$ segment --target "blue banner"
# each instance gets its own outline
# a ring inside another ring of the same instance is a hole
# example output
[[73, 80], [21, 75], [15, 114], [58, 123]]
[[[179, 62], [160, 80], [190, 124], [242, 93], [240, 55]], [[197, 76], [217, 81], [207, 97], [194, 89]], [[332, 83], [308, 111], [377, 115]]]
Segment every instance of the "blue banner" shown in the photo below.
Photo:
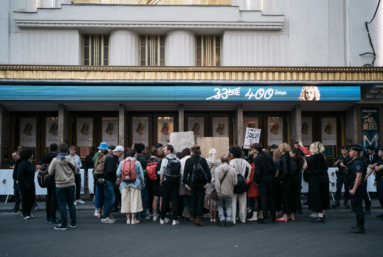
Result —
[[364, 151], [367, 151], [367, 147], [372, 145], [375, 149], [375, 150], [377, 154], [377, 149], [380, 145], [379, 114], [379, 108], [375, 107], [372, 108], [361, 108], [362, 126], [362, 135], [361, 140], [362, 138], [361, 146], [363, 147]]
[[104, 85], [90, 86], [78, 85], [65, 86], [55, 85], [0, 85], [0, 100], [31, 101], [31, 100], [62, 101], [235, 101], [239, 102], [260, 101], [360, 101], [360, 86], [260, 86], [256, 85], [252, 86], [232, 85], [225, 86], [221, 85], [213, 86], [200, 86], [193, 85], [189, 86], [165, 85], [148, 86], [136, 85], [121, 85]]

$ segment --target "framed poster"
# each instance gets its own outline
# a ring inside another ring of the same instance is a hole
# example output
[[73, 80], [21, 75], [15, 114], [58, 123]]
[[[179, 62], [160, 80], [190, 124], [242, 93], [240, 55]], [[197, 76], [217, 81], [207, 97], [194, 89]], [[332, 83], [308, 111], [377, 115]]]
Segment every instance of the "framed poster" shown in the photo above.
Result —
[[321, 123], [322, 129], [321, 133], [322, 135], [322, 144], [325, 145], [336, 145], [337, 143], [337, 130], [336, 117], [322, 117]]
[[312, 144], [313, 138], [312, 133], [313, 135], [312, 128], [312, 118], [310, 117], [302, 117], [301, 121], [302, 123], [301, 131], [302, 137], [302, 141], [304, 145], [308, 145]]
[[269, 117], [267, 118], [268, 126], [268, 132], [267, 130], [268, 138], [268, 146], [270, 146], [274, 144], [278, 146], [279, 145], [282, 143], [283, 143], [283, 117]]
[[361, 145], [366, 153], [367, 149], [368, 146], [373, 146], [377, 154], [377, 150], [380, 145], [379, 114], [379, 108], [377, 107], [373, 107], [369, 108], [361, 108], [362, 126]]
[[140, 143], [144, 144], [146, 146], [150, 145], [149, 144], [149, 132], [148, 134], [149, 128], [149, 118], [147, 117], [133, 117], [132, 120], [133, 120], [132, 124], [133, 138], [133, 144]]
[[212, 118], [213, 130], [213, 137], [229, 137], [229, 118], [227, 117], [214, 117]]
[[165, 146], [170, 139], [170, 133], [174, 132], [174, 118], [172, 117], [157, 117], [157, 127], [158, 143], [164, 144]]
[[36, 147], [36, 118], [20, 118], [20, 144], [24, 147]]
[[58, 117], [47, 117], [46, 120], [46, 147], [48, 147], [53, 143], [59, 144], [58, 143]]
[[204, 137], [204, 117], [188, 117], [188, 131], [192, 131], [194, 135], [194, 141], [196, 144], [198, 136], [199, 137]]
[[89, 118], [77, 118], [77, 146], [89, 146], [87, 147], [93, 146], [93, 118], [91, 117]]
[[244, 138], [246, 134], [246, 129], [249, 128], [259, 128], [259, 122], [258, 117], [244, 117], [243, 120], [243, 134]]
[[114, 118], [102, 118], [102, 142], [106, 142], [109, 145], [113, 145], [117, 146], [118, 144], [118, 118], [116, 117]]

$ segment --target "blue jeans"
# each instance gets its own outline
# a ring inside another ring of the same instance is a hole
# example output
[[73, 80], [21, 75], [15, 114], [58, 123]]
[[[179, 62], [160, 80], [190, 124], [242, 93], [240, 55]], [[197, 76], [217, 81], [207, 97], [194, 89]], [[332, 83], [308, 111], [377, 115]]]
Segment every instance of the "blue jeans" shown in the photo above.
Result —
[[[223, 222], [226, 220], [228, 222], [232, 222], [232, 197], [228, 197], [218, 196], [217, 205], [218, 212], [218, 216], [220, 221]], [[224, 213], [226, 210], [226, 219]]]
[[103, 208], [105, 199], [104, 192], [104, 187], [102, 186], [97, 185], [96, 188], [96, 193], [95, 206], [98, 210], [98, 208]]
[[15, 207], [13, 207], [17, 210], [20, 209], [21, 197], [20, 199], [21, 194], [20, 190], [18, 186], [18, 184], [16, 180], [14, 180], [14, 193], [15, 203]]
[[141, 197], [142, 201], [143, 211], [139, 212], [138, 217], [141, 218], [146, 218], [147, 216], [148, 203], [148, 199], [147, 184], [147, 179], [145, 176], [144, 180], [145, 186], [143, 190], [141, 190]]
[[74, 203], [75, 185], [67, 187], [62, 188], [56, 187], [56, 193], [60, 211], [61, 219], [61, 226], [63, 227], [67, 227], [67, 210], [66, 205], [68, 205], [71, 220], [71, 224], [72, 226], [76, 226], [77, 222], [76, 221], [76, 209]]
[[110, 181], [106, 181], [106, 186], [104, 186], [104, 199], [105, 197], [104, 204], [104, 210], [102, 218], [104, 219], [108, 217], [109, 217], [111, 209], [115, 200], [114, 189], [114, 182]]

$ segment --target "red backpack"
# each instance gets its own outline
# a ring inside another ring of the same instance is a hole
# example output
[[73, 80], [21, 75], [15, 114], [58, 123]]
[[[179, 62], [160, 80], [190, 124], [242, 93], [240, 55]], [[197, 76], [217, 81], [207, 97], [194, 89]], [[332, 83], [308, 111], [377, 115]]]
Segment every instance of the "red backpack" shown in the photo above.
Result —
[[138, 160], [125, 160], [123, 161], [122, 170], [122, 181], [128, 183], [133, 183], [135, 182], [137, 177], [137, 173], [135, 167], [135, 162]]
[[153, 181], [157, 179], [156, 170], [156, 169], [158, 162], [154, 162], [147, 164], [147, 165], [146, 169], [148, 177], [148, 178]]

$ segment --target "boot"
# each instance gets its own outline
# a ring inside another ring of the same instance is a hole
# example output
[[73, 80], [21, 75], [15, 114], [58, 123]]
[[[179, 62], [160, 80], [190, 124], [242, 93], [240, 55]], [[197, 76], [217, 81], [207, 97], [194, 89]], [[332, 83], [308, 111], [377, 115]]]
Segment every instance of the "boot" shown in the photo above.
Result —
[[253, 212], [253, 214], [252, 218], [246, 220], [251, 221], [257, 221], [258, 217], [258, 212]]
[[184, 213], [185, 213], [184, 215], [185, 219], [189, 221], [193, 220], [192, 215], [191, 217], [189, 206], [188, 206], [184, 208]]
[[185, 213], [186, 207], [184, 207], [183, 210], [183, 212], [181, 216], [185, 218]]
[[364, 224], [362, 224], [358, 223], [357, 226], [353, 226], [351, 230], [350, 229], [350, 233], [365, 233], [364, 226]]
[[263, 219], [264, 217], [263, 218], [263, 213], [264, 212], [260, 211], [258, 217], [258, 219]]
[[194, 218], [194, 220], [193, 224], [197, 224], [196, 223], [197, 218]]
[[344, 204], [344, 205], [346, 208], [350, 208], [350, 206], [347, 199], [346, 201], [345, 199]]
[[335, 208], [339, 206], [340, 206], [340, 204], [339, 200], [336, 200], [332, 205], [333, 208]]
[[200, 217], [197, 217], [196, 220], [196, 225], [199, 226], [205, 226], [205, 224], [203, 224]]

